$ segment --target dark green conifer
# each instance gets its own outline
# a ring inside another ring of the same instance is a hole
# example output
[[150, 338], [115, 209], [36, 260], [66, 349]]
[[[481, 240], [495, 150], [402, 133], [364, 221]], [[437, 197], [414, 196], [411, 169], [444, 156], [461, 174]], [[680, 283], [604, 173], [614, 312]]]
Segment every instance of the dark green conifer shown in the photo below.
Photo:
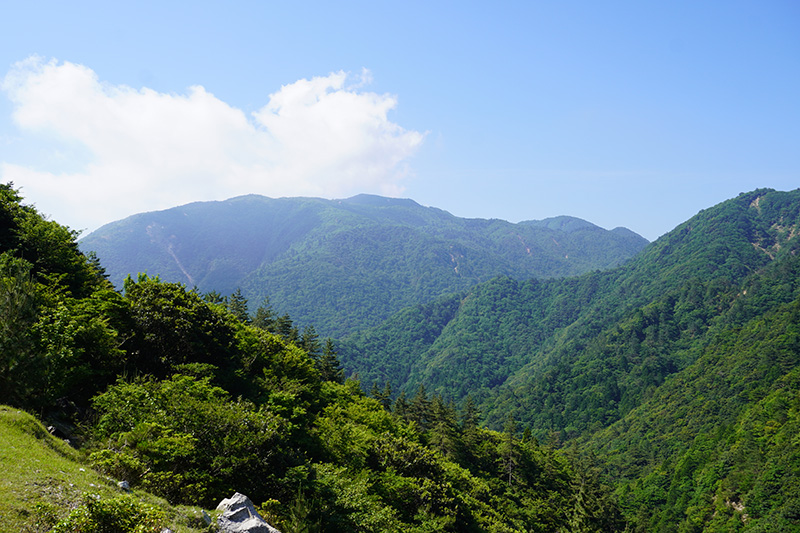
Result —
[[344, 383], [344, 372], [338, 359], [334, 344], [331, 338], [327, 338], [323, 347], [321, 356], [318, 361], [318, 368], [323, 381], [332, 381], [338, 383]]
[[228, 298], [227, 307], [228, 309], [237, 319], [246, 324], [250, 323], [251, 319], [249, 314], [248, 305], [248, 300], [243, 296], [240, 288], [237, 288], [232, 295]]

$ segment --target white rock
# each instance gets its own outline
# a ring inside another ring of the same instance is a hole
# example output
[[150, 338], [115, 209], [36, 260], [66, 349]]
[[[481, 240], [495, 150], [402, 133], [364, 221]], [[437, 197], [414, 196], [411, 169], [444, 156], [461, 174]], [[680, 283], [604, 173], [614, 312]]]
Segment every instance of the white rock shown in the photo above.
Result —
[[217, 510], [222, 510], [223, 514], [217, 519], [217, 525], [221, 533], [280, 533], [280, 531], [272, 527], [261, 517], [248, 497], [237, 492], [231, 498], [225, 499], [217, 506]]

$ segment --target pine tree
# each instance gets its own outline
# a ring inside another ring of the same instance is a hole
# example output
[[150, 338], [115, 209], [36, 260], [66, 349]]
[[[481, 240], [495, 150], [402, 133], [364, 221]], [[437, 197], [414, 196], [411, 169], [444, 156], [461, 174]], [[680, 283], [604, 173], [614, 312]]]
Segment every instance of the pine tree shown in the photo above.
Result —
[[500, 456], [502, 473], [507, 477], [507, 482], [509, 487], [511, 486], [519, 466], [520, 456], [520, 452], [514, 435], [516, 431], [516, 423], [512, 415], [509, 415], [504, 426], [501, 442], [498, 447], [498, 452]]
[[409, 419], [417, 423], [422, 430], [427, 429], [431, 416], [431, 402], [428, 398], [424, 384], [420, 384], [415, 395], [411, 400], [408, 409]]
[[373, 382], [370, 392], [371, 396], [380, 402], [387, 411], [391, 411], [392, 402], [391, 395], [391, 385], [389, 381], [387, 381], [382, 391], [378, 386], [377, 382]]
[[251, 324], [261, 329], [274, 333], [276, 332], [276, 316], [272, 308], [268, 297], [266, 297], [262, 303], [257, 309]]
[[216, 291], [211, 291], [202, 295], [202, 299], [206, 302], [212, 304], [221, 304], [226, 305], [226, 298]]
[[308, 353], [313, 359], [318, 360], [320, 356], [322, 347], [319, 340], [319, 337], [312, 325], [308, 325], [303, 330], [303, 332], [300, 338], [300, 347]]
[[318, 361], [318, 367], [322, 381], [330, 381], [340, 383], [344, 383], [344, 372], [338, 359], [336, 350], [332, 340], [327, 338], [323, 347], [321, 355]]
[[447, 403], [443, 400], [442, 396], [437, 394], [433, 398], [431, 402], [430, 413], [430, 418], [429, 443], [440, 451], [444, 455], [449, 458], [455, 458], [459, 452], [459, 442], [457, 416], [455, 406], [451, 403]]
[[248, 300], [243, 296], [240, 288], [237, 288], [236, 290], [228, 299], [227, 307], [230, 313], [234, 315], [237, 319], [246, 324], [249, 324], [251, 320], [248, 308]]
[[404, 420], [408, 420], [408, 411], [409, 407], [408, 402], [405, 391], [401, 391], [394, 403], [393, 408], [393, 413]]
[[278, 317], [275, 322], [275, 328], [274, 332], [290, 342], [297, 341], [299, 336], [297, 328], [293, 324], [292, 320], [287, 313]]
[[392, 405], [392, 389], [390, 381], [387, 380], [385, 384], [384, 389], [381, 395], [381, 401], [384, 407], [387, 411], [391, 411]]

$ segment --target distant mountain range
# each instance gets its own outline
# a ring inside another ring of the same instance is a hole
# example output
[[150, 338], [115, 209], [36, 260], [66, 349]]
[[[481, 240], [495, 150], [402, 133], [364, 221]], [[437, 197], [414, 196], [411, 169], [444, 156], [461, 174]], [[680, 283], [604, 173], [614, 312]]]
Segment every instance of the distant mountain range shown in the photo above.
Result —
[[439, 209], [422, 206], [412, 200], [363, 195], [341, 200], [309, 198], [272, 198], [250, 195], [219, 202], [198, 202], [158, 212], [138, 214], [102, 227], [79, 241], [82, 252], [95, 251], [111, 280], [119, 287], [126, 275], [146, 272], [165, 281], [178, 281], [201, 291], [229, 295], [239, 287], [254, 309], [268, 297], [276, 313], [288, 313], [297, 324], [313, 324], [322, 335], [339, 336], [376, 325], [404, 307], [433, 301], [440, 296], [463, 290], [502, 274], [516, 279], [564, 277], [618, 266], [645, 247], [647, 240], [624, 227], [608, 231], [575, 217], [560, 217], [514, 224], [507, 221], [459, 218]]

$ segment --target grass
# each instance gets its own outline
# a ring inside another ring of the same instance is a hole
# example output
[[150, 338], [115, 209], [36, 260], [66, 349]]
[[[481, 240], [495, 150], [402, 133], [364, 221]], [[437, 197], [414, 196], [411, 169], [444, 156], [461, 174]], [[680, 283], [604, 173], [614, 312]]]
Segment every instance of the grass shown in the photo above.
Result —
[[[122, 492], [116, 481], [96, 472], [83, 462], [81, 454], [62, 441], [49, 434], [45, 428], [34, 416], [15, 408], [0, 405], [0, 532], [36, 533], [49, 531], [56, 522], [65, 518], [84, 501], [84, 494], [98, 495], [101, 499], [118, 497]], [[144, 502], [162, 508], [170, 518], [168, 523], [163, 525], [173, 531], [191, 533], [208, 531], [202, 520], [202, 511], [196, 508], [171, 506], [164, 500], [136, 490], [133, 495]]]

